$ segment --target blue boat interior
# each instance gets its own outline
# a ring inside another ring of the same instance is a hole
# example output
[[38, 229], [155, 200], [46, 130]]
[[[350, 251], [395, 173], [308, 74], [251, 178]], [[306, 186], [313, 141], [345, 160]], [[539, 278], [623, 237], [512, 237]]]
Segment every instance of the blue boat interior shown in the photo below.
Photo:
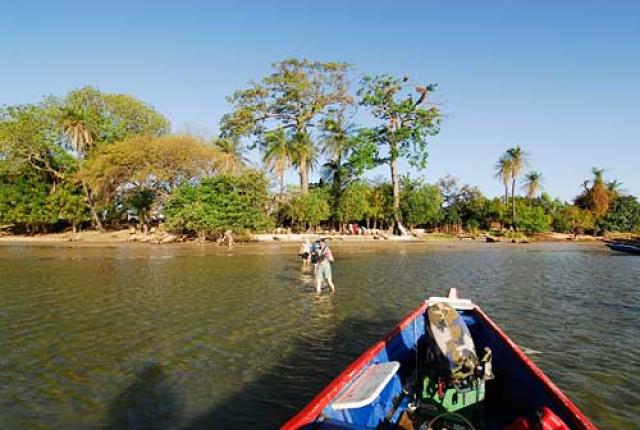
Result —
[[[468, 328], [477, 351], [482, 351], [486, 347], [491, 348], [494, 379], [486, 381], [484, 401], [471, 405], [466, 415], [473, 426], [464, 427], [461, 423], [455, 428], [488, 429], [505, 429], [519, 417], [532, 417], [541, 407], [546, 406], [572, 429], [570, 412], [551, 395], [547, 386], [535, 376], [531, 370], [496, 331], [474, 310], [458, 311]], [[316, 421], [307, 428], [326, 429], [398, 429], [407, 427], [401, 425], [402, 417], [410, 406], [417, 389], [415, 385], [425, 370], [421, 364], [421, 359], [430, 345], [427, 313], [423, 312], [411, 321], [395, 336], [387, 341], [386, 346], [367, 365], [395, 361], [400, 363], [399, 369], [373, 402], [363, 407], [348, 409], [334, 409], [331, 403], [326, 406]], [[414, 429], [427, 428], [427, 425], [414, 424]]]

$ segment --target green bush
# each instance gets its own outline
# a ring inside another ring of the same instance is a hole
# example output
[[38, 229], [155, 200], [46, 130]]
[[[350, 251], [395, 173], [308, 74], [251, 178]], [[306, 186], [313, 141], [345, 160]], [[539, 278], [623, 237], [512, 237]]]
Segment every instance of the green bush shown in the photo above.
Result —
[[541, 233], [551, 231], [551, 224], [552, 220], [551, 216], [546, 213], [542, 207], [538, 206], [529, 206], [522, 201], [518, 203], [518, 228], [527, 233]]
[[207, 236], [218, 236], [228, 230], [238, 234], [264, 231], [270, 227], [271, 223], [265, 209], [268, 198], [267, 181], [262, 173], [252, 172], [243, 175], [235, 176], [220, 175], [204, 179], [197, 184], [186, 184], [179, 187], [169, 199], [166, 206], [167, 226], [170, 230], [180, 232], [192, 232], [203, 238]]
[[442, 203], [442, 195], [440, 189], [434, 185], [427, 184], [419, 180], [412, 180], [405, 176], [401, 181], [400, 206], [403, 221], [407, 223], [410, 228], [420, 225], [434, 224], [440, 220], [442, 215], [440, 208]]
[[322, 222], [328, 220], [331, 214], [327, 193], [323, 188], [313, 188], [306, 195], [298, 194], [293, 197], [287, 206], [285, 211], [292, 222], [303, 228], [313, 228], [318, 226]]
[[54, 201], [51, 197], [51, 186], [40, 177], [36, 175], [14, 177], [7, 176], [0, 178], [0, 223], [14, 224], [18, 227], [30, 232], [46, 231], [48, 227], [58, 221], [58, 211]]
[[554, 220], [554, 228], [560, 232], [576, 234], [582, 234], [595, 231], [595, 223], [593, 214], [589, 210], [581, 209], [578, 207], [571, 205], [566, 207], [561, 211], [559, 212]]
[[612, 232], [636, 232], [640, 226], [640, 204], [634, 196], [621, 196], [615, 199], [609, 212], [597, 222], [599, 229]]
[[359, 182], [353, 182], [348, 185], [343, 193], [337, 206], [336, 219], [341, 223], [347, 223], [353, 221], [361, 221], [370, 212], [369, 201], [369, 193], [370, 191], [366, 184]]

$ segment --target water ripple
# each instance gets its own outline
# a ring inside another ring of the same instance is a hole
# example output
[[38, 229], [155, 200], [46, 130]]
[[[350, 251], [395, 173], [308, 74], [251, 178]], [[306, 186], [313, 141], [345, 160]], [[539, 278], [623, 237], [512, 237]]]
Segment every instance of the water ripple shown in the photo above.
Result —
[[214, 247], [143, 247], [129, 246], [106, 248], [50, 247], [0, 247], [0, 295], [0, 372], [4, 381], [0, 396], [0, 420], [3, 428], [125, 428], [150, 426], [183, 429], [276, 427], [308, 401], [345, 366], [427, 296], [442, 294], [451, 286], [478, 302], [520, 345], [543, 353], [531, 356], [573, 400], [603, 429], [629, 429], [640, 420], [640, 363], [637, 358], [640, 305], [640, 259], [614, 255], [593, 246], [570, 245], [490, 246], [463, 248], [459, 246], [410, 244], [393, 246], [334, 245], [336, 294], [315, 295], [312, 275], [301, 273], [293, 245], [242, 247], [229, 251]]

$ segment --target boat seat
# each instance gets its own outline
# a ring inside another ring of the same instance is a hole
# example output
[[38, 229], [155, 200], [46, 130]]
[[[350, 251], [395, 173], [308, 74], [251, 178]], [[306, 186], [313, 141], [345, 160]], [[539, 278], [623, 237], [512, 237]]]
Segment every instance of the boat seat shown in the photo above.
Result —
[[360, 408], [370, 404], [377, 398], [385, 387], [397, 372], [400, 366], [400, 362], [395, 361], [374, 364], [366, 368], [341, 394], [337, 396], [331, 406], [336, 410]]
[[441, 356], [446, 362], [447, 367], [451, 371], [453, 379], [464, 378], [472, 374], [478, 362], [478, 360], [473, 341], [466, 323], [457, 311], [449, 303], [437, 302], [430, 305], [427, 311], [430, 331]]

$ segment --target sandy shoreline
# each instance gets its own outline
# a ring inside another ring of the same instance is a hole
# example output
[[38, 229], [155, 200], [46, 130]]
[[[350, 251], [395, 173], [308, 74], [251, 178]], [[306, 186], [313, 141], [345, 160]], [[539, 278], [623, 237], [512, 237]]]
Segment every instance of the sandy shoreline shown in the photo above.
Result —
[[[17, 245], [22, 244], [45, 245], [65, 245], [98, 247], [103, 246], [133, 245], [146, 246], [178, 246], [203, 245], [203, 243], [191, 239], [181, 240], [177, 243], [157, 243], [152, 242], [142, 243], [141, 235], [133, 235], [127, 230], [101, 232], [95, 231], [88, 231], [76, 234], [70, 232], [33, 235], [6, 235], [0, 236], [0, 245]], [[385, 239], [368, 236], [340, 235], [326, 235], [328, 240], [334, 243], [361, 243], [387, 245], [391, 246], [402, 243], [412, 243], [455, 244], [459, 246], [470, 246], [488, 243], [483, 235], [473, 239], [440, 234], [423, 234], [418, 237], [389, 236]], [[324, 236], [317, 234], [295, 234], [254, 234], [252, 242], [238, 243], [237, 246], [246, 246], [250, 244], [287, 244], [300, 243], [306, 238], [313, 240]], [[545, 242], [562, 243], [600, 243], [599, 239], [589, 236], [579, 236], [575, 238], [568, 234], [551, 233], [514, 241], [520, 244]], [[513, 240], [506, 238], [500, 238], [496, 244], [514, 244]], [[206, 244], [216, 245], [212, 241]]]

